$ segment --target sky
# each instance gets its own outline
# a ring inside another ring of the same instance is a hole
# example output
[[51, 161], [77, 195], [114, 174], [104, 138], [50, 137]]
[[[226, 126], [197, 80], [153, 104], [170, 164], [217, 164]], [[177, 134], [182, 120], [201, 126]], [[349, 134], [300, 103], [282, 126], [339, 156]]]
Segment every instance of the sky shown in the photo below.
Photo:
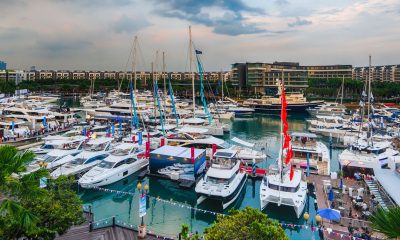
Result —
[[0, 60], [8, 62], [8, 68], [19, 69], [29, 69], [31, 65], [39, 69], [68, 70], [131, 70], [130, 57], [134, 36], [138, 36], [136, 64], [138, 70], [149, 70], [153, 61], [156, 70], [161, 70], [162, 52], [165, 52], [166, 67], [167, 71], [189, 71], [188, 48], [188, 26], [192, 25], [192, 36], [195, 47], [203, 52], [201, 58], [206, 71], [229, 70], [233, 62], [257, 62], [292, 61], [307, 65], [351, 64], [355, 66], [368, 66], [368, 54], [372, 54], [372, 65], [400, 64], [400, 0], [218, 0], [26, 0], [0, 0]]

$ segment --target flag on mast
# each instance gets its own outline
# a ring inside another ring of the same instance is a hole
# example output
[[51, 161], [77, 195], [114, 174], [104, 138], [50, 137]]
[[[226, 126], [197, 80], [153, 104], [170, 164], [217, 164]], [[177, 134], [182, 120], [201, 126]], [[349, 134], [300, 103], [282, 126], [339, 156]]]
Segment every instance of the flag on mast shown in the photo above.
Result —
[[281, 117], [283, 125], [283, 135], [284, 139], [283, 148], [284, 152], [286, 149], [286, 153], [285, 164], [288, 164], [290, 161], [293, 155], [292, 148], [290, 142], [290, 137], [288, 133], [289, 128], [287, 118], [287, 113], [286, 111], [287, 105], [284, 87], [284, 85], [282, 81], [281, 100], [282, 98], [281, 109]]

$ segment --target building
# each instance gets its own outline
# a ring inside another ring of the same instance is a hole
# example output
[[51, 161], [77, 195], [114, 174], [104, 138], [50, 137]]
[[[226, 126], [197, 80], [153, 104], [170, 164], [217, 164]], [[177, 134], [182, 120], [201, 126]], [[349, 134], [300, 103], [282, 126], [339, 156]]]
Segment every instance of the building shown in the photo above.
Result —
[[25, 80], [27, 80], [27, 72], [26, 72], [22, 70], [0, 70], [0, 81], [4, 81], [15, 82], [15, 84], [19, 84], [21, 82]]
[[383, 66], [372, 66], [370, 70], [369, 67], [357, 67], [353, 68], [352, 74], [352, 78], [355, 80], [360, 80], [364, 81], [369, 78], [369, 71], [371, 72], [372, 80], [372, 81], [393, 82], [400, 82], [400, 65], [385, 65]]
[[6, 70], [7, 68], [7, 63], [3, 61], [0, 61], [0, 70]]
[[341, 78], [343, 77], [348, 78], [352, 77], [352, 65], [338, 65], [316, 66], [302, 66], [298, 63], [292, 62], [282, 62], [266, 63], [257, 62], [253, 63], [238, 63], [232, 64], [231, 77], [232, 84], [238, 87], [240, 91], [245, 90], [257, 93], [265, 94], [270, 89], [276, 89], [276, 79], [283, 79], [286, 87], [289, 89], [296, 91], [301, 91], [308, 87], [308, 79], [312, 78], [319, 79]]

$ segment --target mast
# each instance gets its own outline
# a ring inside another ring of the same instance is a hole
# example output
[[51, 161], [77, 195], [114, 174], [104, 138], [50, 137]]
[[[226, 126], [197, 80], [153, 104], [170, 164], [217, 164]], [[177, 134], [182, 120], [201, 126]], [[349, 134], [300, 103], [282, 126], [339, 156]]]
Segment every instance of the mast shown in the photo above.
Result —
[[190, 71], [192, 79], [192, 92], [193, 110], [193, 117], [195, 117], [195, 87], [194, 82], [195, 84], [195, 78], [192, 63], [193, 65], [193, 50], [192, 41], [191, 26], [189, 26], [189, 55], [190, 67]]
[[222, 92], [222, 102], [224, 99], [224, 79], [222, 71], [222, 68], [221, 70], [221, 75], [220, 73], [221, 77], [222, 85], [221, 84], [222, 88], [221, 86]]
[[371, 79], [372, 75], [371, 70], [371, 55], [369, 55], [369, 67], [368, 72], [369, 70], [368, 79], [368, 105], [367, 110], [368, 118], [369, 120], [370, 111], [370, 107], [371, 101], [370, 103], [371, 93]]
[[[283, 174], [283, 162], [282, 158], [283, 150], [283, 120], [281, 116], [280, 133], [280, 149], [279, 153], [278, 166], [280, 178], [281, 183], [283, 183], [282, 172]], [[282, 94], [280, 94], [281, 103], [282, 105], [283, 98]], [[282, 88], [283, 83], [283, 79], [282, 77], [281, 84], [280, 82]], [[279, 192], [280, 194], [280, 191]]]
[[132, 66], [134, 82], [134, 88], [135, 92], [137, 90], [137, 86], [136, 81], [137, 83], [136, 70], [136, 57], [137, 53], [136, 55], [137, 48], [136, 50], [138, 39], [138, 38], [136, 35], [134, 38], [134, 44], [133, 55]]
[[343, 104], [344, 89], [344, 74], [343, 77], [342, 81], [341, 96], [341, 104]]
[[165, 52], [162, 53], [163, 69], [163, 75], [164, 91], [164, 99], [167, 93], [166, 86], [166, 71], [165, 56]]

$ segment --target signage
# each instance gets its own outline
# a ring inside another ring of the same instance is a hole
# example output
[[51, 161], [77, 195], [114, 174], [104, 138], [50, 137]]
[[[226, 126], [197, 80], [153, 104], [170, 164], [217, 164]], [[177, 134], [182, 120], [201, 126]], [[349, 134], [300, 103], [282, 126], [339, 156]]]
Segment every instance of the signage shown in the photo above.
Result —
[[146, 194], [141, 194], [139, 200], [139, 217], [142, 217], [146, 215]]

